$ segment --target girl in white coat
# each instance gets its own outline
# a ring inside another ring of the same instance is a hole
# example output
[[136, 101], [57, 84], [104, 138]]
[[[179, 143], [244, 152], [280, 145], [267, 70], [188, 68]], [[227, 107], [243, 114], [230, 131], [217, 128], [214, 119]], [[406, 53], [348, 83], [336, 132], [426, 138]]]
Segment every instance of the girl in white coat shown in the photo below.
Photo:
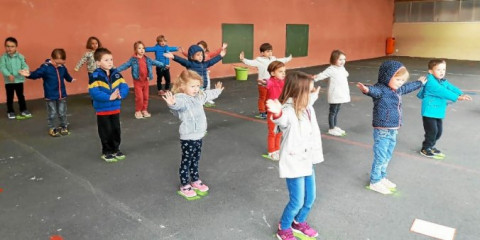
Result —
[[329, 129], [328, 134], [335, 136], [342, 136], [346, 135], [345, 131], [338, 127], [337, 126], [337, 116], [340, 109], [340, 104], [350, 102], [350, 93], [347, 78], [349, 75], [344, 66], [346, 61], [346, 54], [339, 50], [335, 50], [331, 52], [330, 62], [330, 66], [322, 72], [314, 76], [315, 82], [321, 80], [328, 78], [330, 78], [329, 86], [328, 91], [328, 103], [330, 104], [329, 113]]
[[289, 193], [290, 199], [282, 215], [277, 233], [277, 238], [283, 240], [291, 240], [296, 239], [293, 235], [293, 231], [303, 234], [309, 237], [314, 237], [318, 236], [318, 232], [309, 226], [306, 221], [308, 215], [316, 197], [315, 176], [313, 165], [323, 161], [323, 154], [320, 129], [319, 129], [314, 109], [312, 105], [317, 100], [320, 87], [315, 90], [312, 78], [307, 74], [300, 72], [292, 72], [287, 74], [283, 90], [278, 100], [268, 100], [266, 104], [269, 112], [272, 112], [272, 121], [277, 125], [277, 129], [283, 133], [280, 149], [279, 171], [281, 178], [286, 178], [286, 182]]

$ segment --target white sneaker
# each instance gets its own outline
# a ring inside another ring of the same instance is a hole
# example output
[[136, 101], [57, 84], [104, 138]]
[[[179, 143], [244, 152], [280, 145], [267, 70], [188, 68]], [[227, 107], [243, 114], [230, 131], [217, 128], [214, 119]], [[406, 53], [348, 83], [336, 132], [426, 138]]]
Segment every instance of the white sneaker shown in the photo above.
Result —
[[333, 128], [335, 129], [343, 135], [347, 134], [346, 133], [345, 131], [340, 128], [336, 126], [336, 127]]
[[268, 153], [268, 157], [272, 160], [275, 161], [279, 161], [279, 151], [275, 151], [275, 152]]
[[342, 136], [342, 133], [338, 131], [338, 130], [334, 128], [335, 129], [330, 129], [328, 130], [328, 134], [329, 134], [333, 136]]
[[213, 100], [209, 100], [209, 101], [206, 102], [213, 105], [215, 105], [215, 102]]
[[396, 184], [385, 178], [381, 179], [380, 181], [383, 185], [389, 189], [394, 189], [396, 188]]
[[385, 185], [384, 186], [380, 180], [379, 182], [378, 182], [374, 184], [370, 183], [369, 187], [371, 191], [372, 190], [382, 194], [392, 194], [392, 193]]

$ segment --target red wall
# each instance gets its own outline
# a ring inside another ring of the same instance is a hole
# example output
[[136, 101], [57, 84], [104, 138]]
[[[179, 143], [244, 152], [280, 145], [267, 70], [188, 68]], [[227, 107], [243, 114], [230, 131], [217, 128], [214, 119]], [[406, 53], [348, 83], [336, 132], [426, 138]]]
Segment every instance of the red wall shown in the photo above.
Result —
[[[119, 65], [128, 59], [133, 53], [133, 41], [141, 40], [147, 45], [154, 45], [156, 36], [163, 33], [167, 38], [169, 45], [187, 48], [192, 44], [204, 39], [212, 49], [222, 44], [221, 23], [243, 23], [254, 24], [254, 55], [258, 55], [258, 48], [261, 43], [268, 42], [274, 46], [274, 56], [283, 57], [285, 52], [286, 24], [309, 24], [310, 28], [309, 50], [308, 57], [294, 58], [286, 67], [295, 68], [318, 65], [328, 63], [331, 50], [340, 49], [347, 53], [347, 60], [354, 60], [384, 56], [386, 38], [392, 36], [393, 10], [393, 1], [381, 0], [360, 1], [356, 0], [253, 0], [234, 1], [230, 0], [177, 0], [173, 1], [159, 0], [108, 0], [96, 1], [74, 0], [2, 0], [1, 6], [0, 23], [1, 41], [10, 36], [16, 37], [19, 42], [18, 50], [26, 57], [31, 70], [36, 69], [50, 54], [54, 48], [64, 48], [67, 52], [67, 67], [77, 81], [68, 85], [67, 93], [72, 94], [87, 92], [86, 66], [79, 72], [72, 71], [75, 65], [84, 53], [87, 38], [92, 35], [99, 37], [102, 44], [113, 52], [115, 65]], [[43, 98], [42, 82], [28, 80], [25, 85], [25, 94], [28, 99]], [[231, 64], [218, 64], [211, 69], [211, 77], [233, 76], [234, 72]], [[184, 68], [173, 62], [171, 71], [173, 79]], [[5, 94], [3, 86], [0, 90], [0, 102], [5, 102]], [[131, 87], [132, 83], [130, 72], [123, 74]]]

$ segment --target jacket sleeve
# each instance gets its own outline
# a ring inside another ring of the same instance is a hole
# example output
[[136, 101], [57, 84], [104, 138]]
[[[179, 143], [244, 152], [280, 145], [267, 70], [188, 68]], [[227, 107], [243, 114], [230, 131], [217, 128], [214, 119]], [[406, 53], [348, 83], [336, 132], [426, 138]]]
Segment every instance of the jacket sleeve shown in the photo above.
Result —
[[128, 95], [129, 91], [129, 87], [128, 85], [123, 78], [122, 76], [122, 81], [119, 85], [119, 89], [120, 95], [122, 100], [126, 98]]
[[130, 66], [131, 68], [132, 62], [132, 58], [129, 59], [129, 60], [118, 67], [117, 68], [116, 67], [117, 71], [121, 72], [129, 68]]
[[286, 57], [277, 59], [276, 60], [281, 62], [286, 63], [292, 60], [292, 56], [288, 56], [290, 57]]
[[76, 63], [75, 69], [80, 69], [85, 62], [87, 61], [88, 53], [87, 51], [82, 57], [77, 64]]
[[446, 86], [442, 86], [436, 79], [429, 79], [426, 84], [425, 86], [425, 90], [427, 95], [431, 95], [440, 98], [442, 98], [456, 102], [460, 94], [458, 94], [454, 91], [452, 91], [446, 87], [450, 84], [446, 84]]
[[106, 102], [110, 101], [110, 94], [107, 93], [100, 90], [99, 82], [101, 81], [97, 80], [94, 80], [93, 82], [89, 84], [89, 94], [93, 100], [102, 102]]
[[215, 99], [219, 97], [223, 90], [219, 89], [209, 89], [211, 90], [206, 90], [200, 95], [199, 93], [200, 100], [203, 104], [207, 102]]
[[156, 47], [154, 46], [152, 47], [145, 47], [145, 52], [155, 52], [156, 51]]
[[166, 49], [170, 52], [174, 52], [178, 51], [178, 47], [172, 46], [170, 46]]
[[177, 56], [175, 54], [173, 60], [185, 67], [187, 68], [191, 68], [192, 65], [191, 62], [183, 58]]
[[323, 71], [316, 75], [314, 79], [315, 82], [326, 79], [327, 78], [331, 77], [331, 68], [329, 67], [327, 68]]
[[9, 72], [6, 66], [6, 61], [4, 57], [2, 57], [4, 56], [0, 57], [0, 70], [4, 76], [8, 76], [13, 75], [13, 74]]
[[407, 83], [400, 87], [398, 92], [402, 95], [407, 94], [416, 90], [422, 87], [422, 82], [420, 81], [415, 81]]
[[383, 95], [382, 88], [376, 84], [375, 85], [371, 85], [367, 86], [369, 90], [365, 95], [369, 96], [373, 98], [379, 98]]
[[35, 71], [31, 72], [29, 76], [25, 78], [31, 79], [35, 79], [42, 78], [44, 75], [47, 69], [46, 65], [45, 64], [41, 64], [43, 65], [41, 66], [37, 69]]
[[177, 111], [181, 111], [185, 109], [186, 108], [185, 99], [183, 98], [176, 98], [175, 103], [176, 104], [170, 105], [167, 106], [172, 110]]
[[244, 59], [241, 61], [245, 64], [249, 66], [256, 67], [258, 67], [259, 63], [257, 60], [252, 60], [244, 58]]
[[214, 65], [220, 61], [223, 57], [220, 55], [218, 55], [213, 58], [207, 61], [206, 60], [207, 66], [208, 69], [209, 67]]
[[68, 82], [72, 82], [73, 79], [69, 73], [66, 67], [64, 67], [65, 69], [65, 73], [64, 77]]
[[446, 84], [446, 88], [455, 93], [459, 95], [459, 96], [463, 94], [463, 92], [458, 88], [452, 84], [447, 81], [444, 83]]
[[272, 119], [273, 123], [279, 127], [282, 131], [287, 128], [290, 123], [290, 121], [289, 116], [290, 118], [292, 114], [296, 116], [292, 108], [290, 108], [282, 107], [282, 113], [280, 117], [276, 119], [273, 119], [273, 116]]
[[150, 62], [151, 60], [152, 65], [154, 65], [158, 67], [164, 67], [165, 65], [163, 63], [153, 59], [148, 58], [149, 60]]
[[29, 70], [29, 66], [27, 64], [23, 55], [21, 57], [21, 69], [24, 70]]
[[211, 58], [212, 58], [218, 55], [219, 55], [222, 50], [222, 48], [220, 48], [212, 52], [209, 52], [208, 54], [210, 59]]

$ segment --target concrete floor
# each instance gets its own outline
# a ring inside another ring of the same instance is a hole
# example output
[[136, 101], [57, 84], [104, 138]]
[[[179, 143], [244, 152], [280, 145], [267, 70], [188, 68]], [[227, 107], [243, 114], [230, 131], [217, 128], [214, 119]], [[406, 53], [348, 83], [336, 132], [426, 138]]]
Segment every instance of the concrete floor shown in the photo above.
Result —
[[[89, 239], [116, 240], [149, 239], [273, 239], [280, 216], [288, 200], [285, 180], [278, 178], [278, 164], [260, 157], [266, 150], [266, 122], [252, 118], [256, 111], [256, 75], [250, 75], [248, 81], [237, 81], [232, 78], [222, 79], [226, 89], [217, 101], [217, 107], [206, 111], [209, 125], [208, 134], [205, 138], [200, 169], [201, 178], [211, 187], [209, 196], [197, 201], [187, 201], [176, 194], [179, 181], [177, 174], [181, 155], [178, 134], [178, 121], [168, 110], [164, 101], [153, 94], [150, 101], [151, 119], [134, 120], [133, 93], [123, 102], [121, 119], [122, 127], [122, 140], [121, 149], [127, 156], [126, 160], [111, 165], [100, 160], [100, 143], [96, 128], [96, 119], [87, 95], [69, 96], [68, 107], [71, 135], [59, 138], [47, 136], [45, 107], [43, 100], [27, 101], [28, 106], [35, 118], [24, 121], [0, 119], [0, 239], [48, 239], [57, 235], [66, 240]], [[397, 240], [430, 238], [409, 231], [415, 217], [457, 229], [456, 239], [480, 239], [480, 191], [480, 136], [480, 97], [480, 62], [450, 60], [447, 64], [448, 80], [471, 94], [474, 101], [450, 104], [444, 124], [444, 133], [437, 146], [447, 154], [447, 158], [441, 161], [424, 158], [418, 154], [423, 138], [423, 130], [420, 112], [420, 102], [413, 93], [403, 97], [404, 125], [400, 130], [394, 157], [389, 167], [389, 178], [398, 185], [398, 192], [392, 196], [385, 196], [365, 189], [372, 160], [372, 101], [354, 86], [355, 82], [376, 83], [379, 64], [386, 58], [347, 62], [352, 99], [351, 103], [343, 104], [339, 116], [339, 126], [347, 131], [347, 137], [339, 138], [323, 134], [323, 145], [326, 162], [316, 165], [317, 187], [317, 199], [308, 220], [311, 226], [319, 230], [320, 239]], [[326, 134], [328, 109], [326, 98], [327, 82], [319, 82], [323, 89], [315, 107], [322, 132]], [[395, 57], [406, 65], [414, 79], [425, 73], [428, 59]], [[327, 66], [302, 69], [309, 73], [317, 73]], [[5, 112], [5, 104], [0, 104], [0, 113]]]

